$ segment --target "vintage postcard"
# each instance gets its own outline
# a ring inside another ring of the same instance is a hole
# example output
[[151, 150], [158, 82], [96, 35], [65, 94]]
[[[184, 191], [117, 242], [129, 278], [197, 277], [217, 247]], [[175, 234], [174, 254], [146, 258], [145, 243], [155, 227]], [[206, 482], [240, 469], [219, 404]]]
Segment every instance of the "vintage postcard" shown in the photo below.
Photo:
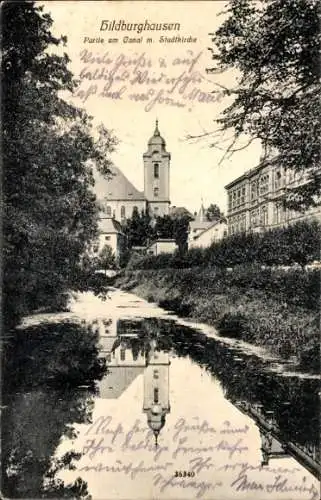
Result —
[[3, 311], [1, 436], [1, 495], [5, 499], [72, 498], [100, 500], [320, 500], [320, 241], [321, 229], [319, 133], [319, 28], [317, 0], [143, 1], [43, 1], [5, 1], [1, 3], [3, 163]]

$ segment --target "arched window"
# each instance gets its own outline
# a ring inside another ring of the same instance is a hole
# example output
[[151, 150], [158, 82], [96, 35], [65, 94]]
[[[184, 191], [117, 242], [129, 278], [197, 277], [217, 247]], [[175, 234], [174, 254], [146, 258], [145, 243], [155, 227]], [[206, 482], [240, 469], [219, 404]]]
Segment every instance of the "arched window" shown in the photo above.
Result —
[[121, 219], [125, 218], [126, 214], [126, 211], [125, 206], [121, 206], [120, 215], [121, 215]]
[[159, 165], [160, 164], [156, 163], [154, 165], [154, 178], [159, 178]]
[[159, 189], [160, 188], [156, 187], [154, 189], [154, 197], [158, 197], [159, 193]]
[[159, 401], [159, 390], [158, 388], [154, 388], [154, 403], [158, 403]]
[[138, 214], [138, 208], [139, 207], [135, 206], [133, 208], [133, 215], [134, 213]]
[[111, 206], [108, 205], [106, 208], [106, 213], [108, 217], [111, 217], [112, 215], [112, 210]]

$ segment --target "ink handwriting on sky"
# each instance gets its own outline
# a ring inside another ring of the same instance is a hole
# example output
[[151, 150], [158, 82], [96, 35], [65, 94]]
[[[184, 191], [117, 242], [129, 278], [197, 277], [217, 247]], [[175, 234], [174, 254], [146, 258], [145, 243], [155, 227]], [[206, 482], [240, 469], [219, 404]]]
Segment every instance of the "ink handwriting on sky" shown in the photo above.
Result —
[[107, 52], [103, 54], [97, 54], [87, 49], [82, 49], [79, 56], [81, 66], [78, 77], [79, 84], [74, 93], [74, 98], [79, 100], [83, 104], [94, 97], [101, 99], [139, 103], [146, 112], [152, 111], [157, 105], [180, 108], [185, 108], [191, 111], [194, 104], [203, 105], [210, 104], [218, 100], [217, 93], [213, 91], [213, 84], [207, 79], [205, 69], [201, 63], [203, 52], [195, 51], [188, 49], [179, 57], [175, 56], [157, 57], [152, 58], [144, 52], [138, 53], [132, 56], [121, 52], [115, 55]]

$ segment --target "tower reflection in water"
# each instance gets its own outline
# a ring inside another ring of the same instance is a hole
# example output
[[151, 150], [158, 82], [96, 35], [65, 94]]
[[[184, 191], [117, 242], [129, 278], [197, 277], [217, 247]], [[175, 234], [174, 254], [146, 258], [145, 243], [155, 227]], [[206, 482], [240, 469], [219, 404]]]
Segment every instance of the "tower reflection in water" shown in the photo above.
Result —
[[99, 384], [99, 393], [101, 398], [112, 399], [117, 399], [124, 393], [139, 375], [143, 373], [143, 411], [147, 417], [147, 424], [154, 434], [156, 447], [158, 443], [158, 436], [166, 421], [166, 414], [170, 413], [169, 390], [169, 370], [170, 362], [168, 352], [157, 351], [157, 340], [145, 334], [141, 334], [138, 321], [128, 319], [108, 322], [96, 322], [95, 327], [99, 330], [100, 356], [106, 359], [108, 373]]
[[169, 354], [165, 352], [156, 350], [156, 339], [151, 339], [149, 352], [146, 355], [146, 368], [144, 372], [144, 397], [143, 410], [147, 415], [147, 421], [148, 425], [153, 432], [155, 437], [155, 443], [157, 447], [157, 441], [160, 430], [165, 426], [166, 414], [170, 412], [169, 391], [169, 367], [170, 363], [169, 358]]

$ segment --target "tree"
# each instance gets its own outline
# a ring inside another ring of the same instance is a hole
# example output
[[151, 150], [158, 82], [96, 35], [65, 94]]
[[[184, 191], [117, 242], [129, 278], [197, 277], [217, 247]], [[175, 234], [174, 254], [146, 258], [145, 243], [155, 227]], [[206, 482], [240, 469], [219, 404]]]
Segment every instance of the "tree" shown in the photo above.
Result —
[[169, 215], [165, 215], [161, 217], [160, 216], [156, 218], [155, 231], [157, 238], [160, 238], [171, 239], [175, 238], [174, 229], [174, 222], [173, 218]]
[[50, 31], [53, 20], [32, 2], [2, 2], [2, 92], [1, 109], [3, 120], [3, 251], [4, 319], [6, 324], [11, 325], [18, 321], [21, 315], [39, 306], [54, 305], [56, 300], [71, 286], [74, 274], [83, 252], [97, 233], [98, 206], [91, 188], [94, 183], [90, 161], [95, 163], [101, 172], [107, 175], [111, 164], [109, 154], [117, 142], [103, 126], [98, 129], [98, 140], [93, 139], [92, 119], [83, 111], [69, 104], [61, 98], [62, 92], [69, 94], [76, 87], [73, 77], [67, 66], [69, 61], [67, 54], [59, 56], [46, 49], [66, 44], [66, 37], [54, 38]]
[[223, 213], [218, 206], [219, 205], [214, 204], [210, 204], [208, 208], [206, 210], [206, 216], [209, 221], [213, 221], [218, 220], [216, 221], [225, 220], [225, 217]]
[[151, 224], [151, 218], [148, 211], [142, 211], [140, 214], [137, 209], [134, 209], [132, 217], [127, 219], [123, 227], [123, 230], [127, 240], [128, 249], [130, 249], [134, 246], [146, 246], [150, 240], [154, 238], [155, 234], [154, 229]]
[[[239, 75], [235, 88], [221, 88], [218, 92], [231, 100], [218, 121], [220, 129], [214, 133], [226, 133], [231, 130], [234, 135], [223, 157], [246, 147], [255, 140], [261, 140], [267, 160], [273, 151], [273, 161], [287, 170], [295, 172], [305, 180], [299, 188], [287, 192], [286, 205], [297, 209], [315, 205], [321, 192], [320, 151], [320, 79], [320, 28], [319, 19], [320, 9], [318, 0], [267, 0], [260, 2], [249, 0], [230, 0], [227, 13], [228, 17], [212, 36], [212, 56], [216, 65], [207, 72], [215, 74], [233, 69], [238, 71]], [[248, 137], [248, 142], [244, 145], [244, 137]]]
[[98, 256], [98, 264], [99, 268], [104, 269], [105, 271], [109, 269], [115, 269], [116, 265], [115, 256], [112, 249], [110, 245], [105, 245], [100, 252]]

